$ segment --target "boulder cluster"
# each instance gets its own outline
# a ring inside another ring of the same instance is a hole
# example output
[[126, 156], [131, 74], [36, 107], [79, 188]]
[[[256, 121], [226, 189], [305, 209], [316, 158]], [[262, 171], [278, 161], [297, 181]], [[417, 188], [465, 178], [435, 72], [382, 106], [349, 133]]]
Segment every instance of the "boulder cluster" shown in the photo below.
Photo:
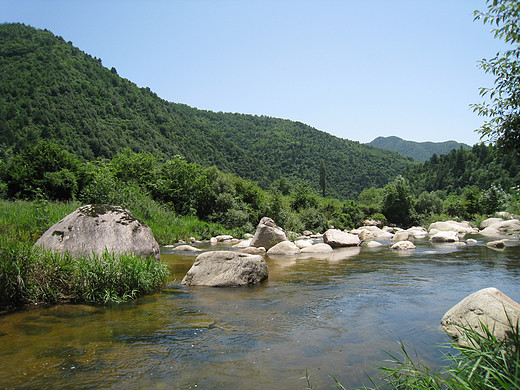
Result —
[[[388, 246], [392, 250], [415, 250], [414, 239], [429, 237], [430, 243], [449, 243], [457, 245], [473, 244], [477, 242], [474, 238], [463, 240], [466, 235], [477, 234], [499, 238], [486, 244], [489, 248], [501, 250], [506, 247], [507, 236], [520, 234], [520, 221], [516, 219], [490, 218], [482, 222], [479, 229], [473, 227], [467, 222], [448, 221], [432, 223], [428, 230], [422, 227], [413, 227], [409, 229], [382, 227], [372, 221], [357, 229], [348, 232], [332, 228], [320, 235], [307, 231], [295, 241], [288, 240], [287, 233], [270, 218], [263, 217], [254, 235], [240, 241], [228, 235], [214, 237], [210, 241], [212, 245], [222, 244], [229, 246], [233, 245], [234, 250], [214, 250], [206, 252], [185, 243], [171, 248], [177, 251], [201, 252], [182, 281], [182, 285], [195, 286], [235, 287], [259, 284], [268, 279], [268, 266], [264, 257], [318, 255], [329, 256], [334, 259], [343, 259], [358, 253], [361, 245], [371, 248]], [[68, 252], [74, 256], [89, 256], [101, 254], [105, 251], [116, 253], [129, 253], [140, 256], [159, 258], [159, 246], [153, 237], [151, 229], [126, 210], [118, 206], [104, 205], [84, 205], [47, 230], [34, 245], [62, 253]], [[485, 337], [489, 331], [498, 339], [503, 339], [511, 335], [511, 328], [520, 322], [520, 305], [495, 288], [486, 288], [468, 296], [448, 311], [442, 319], [441, 324], [445, 332], [460, 345], [468, 345], [473, 341], [468, 339], [468, 330], [477, 332]], [[196, 243], [195, 237], [189, 243]]]
[[[212, 251], [204, 253], [198, 257], [182, 283], [186, 285], [233, 286], [255, 284], [267, 279], [262, 272], [257, 278], [245, 277], [260, 268], [250, 263], [252, 257], [259, 259], [266, 255], [271, 258], [287, 257], [291, 258], [307, 256], [325, 256], [333, 260], [348, 258], [353, 253], [343, 248], [358, 248], [362, 246], [370, 248], [387, 247], [393, 250], [412, 250], [416, 248], [414, 240], [429, 237], [429, 241], [434, 244], [440, 243], [445, 244], [464, 245], [477, 243], [475, 239], [465, 239], [466, 235], [477, 234], [498, 235], [520, 233], [520, 224], [519, 220], [490, 219], [483, 222], [481, 230], [471, 227], [468, 222], [449, 221], [432, 223], [428, 229], [417, 227], [406, 229], [387, 227], [379, 227], [377, 223], [369, 223], [350, 231], [342, 231], [338, 229], [330, 229], [322, 234], [314, 234], [308, 231], [294, 241], [288, 239], [286, 232], [270, 218], [264, 216], [258, 224], [255, 234], [243, 240], [237, 240], [230, 236], [216, 236], [209, 241], [214, 245], [223, 244], [231, 246], [240, 254], [233, 257], [233, 267], [227, 262], [232, 260], [227, 254], [226, 261], [222, 260], [222, 251]], [[504, 248], [506, 240], [488, 242], [488, 246], [495, 249]], [[173, 248], [178, 251], [196, 251], [196, 248], [188, 245], [182, 245]], [[234, 281], [229, 280], [231, 268], [237, 272], [237, 277]], [[215, 274], [226, 274], [224, 283]], [[205, 279], [196, 275], [204, 275]]]

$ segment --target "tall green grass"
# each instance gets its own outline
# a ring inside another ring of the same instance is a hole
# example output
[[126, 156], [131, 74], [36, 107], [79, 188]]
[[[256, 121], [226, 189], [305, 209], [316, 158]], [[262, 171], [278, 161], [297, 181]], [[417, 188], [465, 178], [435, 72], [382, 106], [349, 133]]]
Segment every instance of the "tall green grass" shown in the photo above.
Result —
[[169, 274], [167, 266], [153, 258], [143, 258], [131, 255], [116, 255], [107, 253], [97, 256], [74, 258], [67, 254], [58, 254], [33, 247], [34, 243], [45, 230], [80, 206], [80, 203], [55, 203], [43, 201], [32, 202], [20, 201], [0, 201], [0, 308], [15, 308], [28, 303], [85, 302], [119, 302], [140, 296], [154, 291], [165, 283]]
[[[161, 245], [171, 244], [180, 240], [187, 240], [191, 237], [198, 239], [208, 239], [216, 235], [229, 234], [240, 238], [245, 232], [241, 229], [226, 229], [220, 224], [202, 221], [194, 216], [177, 216], [162, 205], [145, 196], [141, 198], [132, 198], [122, 205], [151, 228], [155, 238]], [[51, 226], [82, 205], [78, 202], [18, 201], [10, 201], [0, 200], [0, 234], [16, 234], [21, 241], [35, 242], [39, 236]]]
[[33, 247], [30, 243], [16, 240], [3, 234], [0, 238], [0, 306], [4, 308], [13, 308], [30, 303], [85, 302], [96, 302], [101, 303], [125, 301], [155, 291], [166, 282], [170, 271], [165, 264], [152, 257], [147, 258], [131, 255], [118, 255], [106, 252], [98, 256], [72, 258], [69, 254], [60, 254]]
[[[417, 356], [412, 357], [401, 342], [401, 357], [390, 354], [386, 365], [379, 368], [383, 374], [382, 385], [376, 385], [372, 379], [373, 388], [363, 387], [363, 389], [388, 389], [477, 390], [507, 390], [520, 389], [520, 335], [518, 323], [514, 324], [510, 320], [510, 331], [506, 339], [500, 340], [482, 323], [482, 333], [472, 328], [461, 328], [469, 342], [469, 346], [459, 346], [454, 341], [447, 345], [448, 351], [445, 355], [446, 361], [445, 366], [438, 370], [432, 370], [425, 364], [418, 362]], [[338, 383], [338, 388], [346, 388]]]
[[138, 193], [134, 190], [127, 188], [122, 205], [130, 211], [138, 218], [145, 223], [152, 229], [155, 239], [162, 245], [171, 244], [180, 240], [187, 240], [191, 237], [201, 240], [210, 238], [217, 235], [226, 234], [230, 234], [236, 237], [241, 237], [245, 233], [241, 228], [236, 228], [231, 230], [224, 228], [221, 224], [202, 221], [195, 216], [179, 216], [167, 208], [167, 206], [154, 200], [149, 196]]
[[0, 235], [7, 235], [18, 238], [20, 241], [31, 242], [35, 242], [39, 236], [51, 226], [60, 220], [80, 206], [78, 202], [60, 202], [36, 201], [32, 202], [24, 201], [10, 201], [0, 200]]

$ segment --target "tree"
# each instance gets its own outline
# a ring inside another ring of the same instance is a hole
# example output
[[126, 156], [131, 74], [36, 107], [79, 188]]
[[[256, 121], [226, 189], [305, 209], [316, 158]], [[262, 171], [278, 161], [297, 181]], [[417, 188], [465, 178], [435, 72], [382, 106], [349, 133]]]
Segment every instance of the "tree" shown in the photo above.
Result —
[[319, 174], [319, 184], [322, 191], [322, 196], [325, 197], [326, 195], [326, 169], [325, 165], [323, 161], [321, 161], [320, 169]]
[[495, 76], [494, 88], [481, 88], [479, 94], [483, 97], [488, 96], [491, 102], [472, 105], [473, 109], [478, 115], [491, 118], [477, 131], [481, 133], [481, 138], [487, 137], [491, 142], [495, 142], [497, 147], [503, 151], [514, 151], [520, 154], [520, 22], [520, 2], [516, 0], [487, 0], [487, 12], [475, 11], [475, 20], [482, 20], [484, 24], [488, 24], [497, 26], [492, 31], [494, 37], [503, 40], [512, 46], [510, 49], [498, 54], [490, 60], [483, 59], [479, 64], [485, 73], [489, 73]]
[[409, 187], [406, 181], [402, 176], [398, 176], [393, 183], [388, 184], [384, 189], [382, 212], [389, 221], [401, 225], [406, 226], [410, 224], [411, 222], [413, 203]]

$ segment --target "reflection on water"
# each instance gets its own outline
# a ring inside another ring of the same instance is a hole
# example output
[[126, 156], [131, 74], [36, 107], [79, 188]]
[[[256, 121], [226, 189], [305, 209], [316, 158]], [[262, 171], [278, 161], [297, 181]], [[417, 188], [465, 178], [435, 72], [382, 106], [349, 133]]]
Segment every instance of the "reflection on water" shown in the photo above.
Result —
[[442, 349], [435, 347], [447, 341], [438, 324], [443, 314], [465, 296], [482, 288], [495, 286], [516, 300], [520, 300], [520, 287], [517, 282], [520, 271], [520, 246], [509, 247], [503, 252], [492, 251], [481, 244], [463, 247], [430, 245], [427, 240], [422, 240], [415, 251], [394, 252], [385, 247], [376, 249], [354, 248], [336, 251], [333, 255], [267, 259], [269, 266], [269, 280], [261, 286], [246, 288], [183, 287], [180, 281], [195, 259], [196, 254], [163, 253], [162, 257], [170, 266], [175, 280], [159, 293], [129, 303], [106, 306], [74, 305], [37, 308], [0, 317], [0, 386], [5, 387], [46, 388], [164, 388], [168, 389], [211, 388], [245, 389], [252, 388], [305, 388], [305, 383], [300, 379], [309, 369], [314, 388], [335, 388], [332, 375], [348, 387], [366, 382], [364, 371], [373, 374], [375, 366], [386, 357], [382, 350], [398, 352], [398, 339], [415, 348], [421, 359], [435, 366], [441, 362]]

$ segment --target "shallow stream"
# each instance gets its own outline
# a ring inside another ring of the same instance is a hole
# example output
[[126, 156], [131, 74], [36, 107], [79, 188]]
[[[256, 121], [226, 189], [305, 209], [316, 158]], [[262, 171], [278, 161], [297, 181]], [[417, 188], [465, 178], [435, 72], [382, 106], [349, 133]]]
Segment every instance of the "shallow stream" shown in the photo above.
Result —
[[384, 351], [399, 354], [399, 340], [416, 352], [421, 360], [435, 367], [442, 363], [443, 348], [438, 347], [448, 341], [439, 325], [444, 313], [467, 295], [486, 287], [495, 287], [520, 302], [520, 246], [515, 241], [502, 252], [486, 248], [484, 237], [476, 236], [479, 243], [462, 247], [450, 245], [431, 245], [427, 239], [416, 241], [417, 249], [403, 253], [390, 251], [387, 247], [379, 249], [355, 248], [336, 250], [333, 257], [266, 258], [269, 266], [269, 280], [260, 286], [249, 288], [182, 287], [179, 283], [197, 255], [163, 251], [162, 259], [169, 264], [174, 281], [159, 293], [127, 303], [106, 306], [68, 305], [36, 308], [0, 316], [0, 388], [42, 388], [201, 389], [306, 389], [307, 383], [302, 379], [307, 369], [314, 389], [335, 389], [333, 376], [347, 388], [369, 383], [365, 373], [377, 375], [376, 366], [387, 357]]

